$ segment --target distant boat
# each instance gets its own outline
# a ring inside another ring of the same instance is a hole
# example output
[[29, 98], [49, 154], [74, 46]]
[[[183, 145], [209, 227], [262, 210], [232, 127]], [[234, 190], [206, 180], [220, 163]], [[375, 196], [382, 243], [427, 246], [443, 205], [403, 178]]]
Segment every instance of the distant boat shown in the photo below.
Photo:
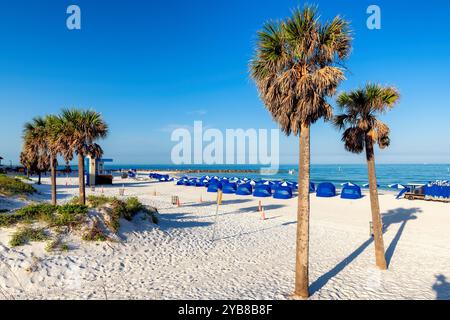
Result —
[[293, 169], [291, 169], [288, 171], [289, 175], [294, 175], [295, 174], [295, 170]]

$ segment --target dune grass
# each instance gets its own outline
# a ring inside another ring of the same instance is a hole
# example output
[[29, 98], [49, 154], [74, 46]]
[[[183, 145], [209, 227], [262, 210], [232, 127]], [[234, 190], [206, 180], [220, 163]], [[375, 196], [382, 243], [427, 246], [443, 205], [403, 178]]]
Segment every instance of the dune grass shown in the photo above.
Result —
[[31, 227], [24, 227], [19, 229], [12, 235], [12, 236], [9, 243], [12, 247], [15, 247], [23, 245], [29, 242], [32, 242], [45, 241], [49, 239], [49, 237], [45, 230], [46, 229], [40, 228], [36, 229]]
[[0, 227], [9, 227], [22, 222], [24, 223], [41, 222], [47, 223], [50, 227], [58, 227], [63, 226], [70, 227], [74, 227], [82, 223], [87, 214], [88, 210], [87, 206], [69, 204], [58, 206], [54, 206], [50, 204], [44, 203], [45, 204], [30, 205], [22, 208], [13, 213], [0, 215]]
[[32, 194], [36, 192], [36, 189], [31, 185], [22, 181], [24, 179], [14, 178], [10, 177], [0, 173], [0, 194], [6, 196], [27, 195]]

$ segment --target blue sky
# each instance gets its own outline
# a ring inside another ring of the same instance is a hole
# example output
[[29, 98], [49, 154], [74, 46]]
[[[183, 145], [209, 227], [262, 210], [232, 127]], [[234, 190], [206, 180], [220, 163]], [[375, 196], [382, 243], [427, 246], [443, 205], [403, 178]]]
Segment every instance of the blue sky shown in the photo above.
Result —
[[[63, 107], [93, 108], [101, 112], [111, 128], [110, 136], [102, 143], [107, 157], [114, 158], [116, 163], [170, 163], [170, 151], [174, 143], [170, 141], [170, 129], [179, 126], [192, 126], [194, 120], [202, 120], [205, 126], [217, 128], [277, 128], [258, 98], [256, 90], [248, 75], [248, 62], [252, 55], [257, 32], [266, 20], [287, 17], [293, 8], [304, 5], [303, 1], [283, 0], [226, 0], [154, 1], [23, 0], [9, 1], [1, 0], [0, 23], [1, 50], [0, 55], [0, 155], [16, 164], [21, 146], [21, 130], [23, 123], [33, 116], [57, 112]], [[401, 102], [395, 110], [383, 117], [392, 129], [392, 146], [376, 155], [379, 163], [450, 163], [450, 89], [450, 26], [449, 22], [450, 2], [444, 0], [424, 1], [335, 0], [309, 1], [318, 5], [324, 20], [339, 14], [350, 20], [354, 35], [353, 51], [347, 63], [347, 79], [339, 90], [353, 89], [369, 81], [397, 86], [402, 94]], [[312, 163], [363, 163], [364, 157], [347, 153], [343, 147], [338, 133], [329, 124], [317, 123], [312, 132]], [[298, 151], [297, 137], [283, 138], [281, 142], [281, 163], [296, 163]], [[82, 14], [82, 31], [69, 31], [66, 27], [66, 8], [71, 4], [79, 4]], [[369, 30], [366, 26], [366, 9], [371, 3], [381, 6], [382, 30]]]

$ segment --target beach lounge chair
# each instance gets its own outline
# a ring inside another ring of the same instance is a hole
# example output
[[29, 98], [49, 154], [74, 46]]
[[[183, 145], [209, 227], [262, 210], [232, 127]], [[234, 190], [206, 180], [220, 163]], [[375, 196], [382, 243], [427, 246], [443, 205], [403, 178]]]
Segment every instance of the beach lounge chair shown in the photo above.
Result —
[[236, 195], [241, 195], [243, 196], [252, 195], [253, 191], [253, 188], [251, 184], [249, 183], [245, 183], [240, 185], [239, 185], [236, 191]]
[[259, 184], [261, 185], [256, 185], [253, 194], [253, 196], [258, 197], [271, 197], [272, 195], [271, 188], [269, 185]]
[[362, 198], [361, 188], [359, 186], [355, 185], [347, 185], [346, 187], [345, 185], [341, 192], [341, 198], [344, 199], [358, 199]]
[[316, 191], [316, 196], [319, 197], [332, 197], [336, 196], [336, 190], [335, 186], [332, 183], [326, 182], [319, 184]]
[[222, 192], [225, 194], [232, 194], [236, 193], [237, 189], [237, 187], [236, 183], [232, 183], [227, 182], [223, 183]]
[[275, 189], [273, 196], [273, 198], [278, 199], [291, 199], [293, 196], [292, 192], [292, 188], [288, 186], [284, 186], [280, 185]]

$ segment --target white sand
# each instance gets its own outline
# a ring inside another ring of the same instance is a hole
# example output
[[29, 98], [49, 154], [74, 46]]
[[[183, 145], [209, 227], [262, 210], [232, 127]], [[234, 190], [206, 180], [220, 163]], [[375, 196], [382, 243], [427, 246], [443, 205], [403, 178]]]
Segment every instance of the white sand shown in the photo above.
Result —
[[[219, 211], [214, 242], [212, 237], [215, 208], [215, 194], [208, 194], [204, 188], [177, 186], [171, 183], [139, 182], [117, 178], [114, 186], [104, 187], [104, 194], [118, 196], [118, 189], [125, 185], [125, 196], [137, 196], [144, 203], [158, 208], [161, 214], [159, 227], [135, 219], [132, 223], [124, 222], [120, 232], [123, 243], [88, 243], [73, 239], [70, 243], [73, 249], [65, 253], [45, 253], [45, 243], [37, 243], [10, 249], [8, 242], [13, 229], [0, 229], [0, 299], [106, 299], [286, 299], [293, 292], [297, 199], [288, 200], [262, 199], [267, 218], [264, 222], [257, 210], [259, 198], [224, 195], [224, 202]], [[389, 271], [380, 271], [374, 267], [374, 248], [369, 236], [370, 207], [368, 197], [354, 201], [337, 198], [321, 199], [311, 196], [311, 240], [310, 275], [312, 299], [450, 299], [450, 204], [419, 201], [397, 200], [391, 193], [379, 196], [387, 230], [384, 237], [389, 263]], [[61, 202], [67, 201], [78, 192], [75, 178], [70, 178], [67, 188], [65, 178], [60, 178], [58, 194]], [[39, 200], [50, 199], [48, 179], [44, 178]], [[171, 195], [179, 195], [182, 205], [179, 209], [171, 204]], [[102, 188], [97, 186], [95, 193], [87, 189], [88, 194], [101, 194]], [[200, 204], [200, 195], [205, 202]]]

